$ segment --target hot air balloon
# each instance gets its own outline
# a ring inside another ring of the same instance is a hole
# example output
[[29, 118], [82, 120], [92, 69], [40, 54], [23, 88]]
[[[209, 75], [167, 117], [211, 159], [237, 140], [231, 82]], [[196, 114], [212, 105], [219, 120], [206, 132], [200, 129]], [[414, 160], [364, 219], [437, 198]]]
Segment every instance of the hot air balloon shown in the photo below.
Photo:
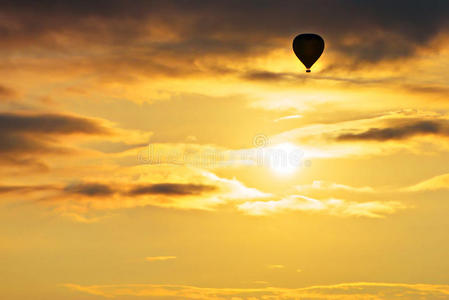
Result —
[[297, 35], [293, 41], [293, 50], [296, 55], [299, 59], [305, 66], [307, 68], [306, 72], [310, 72], [310, 69], [315, 62], [316, 62], [323, 52], [324, 48], [324, 41], [319, 35], [311, 33], [301, 34]]

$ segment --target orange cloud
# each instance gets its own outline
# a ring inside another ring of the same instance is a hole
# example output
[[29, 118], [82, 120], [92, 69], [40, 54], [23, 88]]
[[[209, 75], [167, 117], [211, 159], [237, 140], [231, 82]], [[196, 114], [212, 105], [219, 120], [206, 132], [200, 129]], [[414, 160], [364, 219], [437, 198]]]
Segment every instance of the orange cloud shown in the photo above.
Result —
[[425, 298], [430, 300], [445, 299], [449, 296], [449, 285], [429, 284], [382, 283], [357, 282], [332, 285], [313, 286], [304, 288], [278, 288], [274, 287], [260, 288], [242, 288], [238, 289], [226, 288], [208, 288], [180, 285], [135, 284], [121, 285], [101, 285], [85, 286], [74, 284], [65, 284], [64, 286], [71, 290], [104, 297], [109, 298], [122, 297], [126, 296], [139, 298], [144, 297], [150, 299], [159, 299], [163, 297], [167, 299], [192, 299], [213, 300], [250, 299], [254, 300], [271, 299], [275, 300], [304, 299], [357, 300], [383, 300], [387, 299], [392, 300], [417, 300]]
[[[186, 167], [172, 167], [163, 165], [147, 167], [151, 172], [146, 176], [141, 175], [139, 180], [129, 179], [128, 176], [135, 177], [137, 170], [145, 170], [145, 168], [139, 167], [128, 174], [124, 171], [122, 180], [106, 181], [92, 180], [84, 182], [76, 182], [68, 184], [38, 185], [31, 186], [21, 185], [8, 185], [0, 186], [0, 197], [10, 199], [15, 196], [27, 193], [27, 201], [46, 206], [52, 209], [56, 214], [68, 217], [78, 222], [87, 223], [100, 220], [104, 217], [108, 217], [112, 211], [129, 208], [151, 206], [182, 209], [214, 210], [223, 205], [237, 203], [251, 199], [259, 199], [271, 196], [254, 188], [250, 188], [235, 179], [228, 179], [219, 177], [212, 173]], [[171, 176], [163, 175], [172, 168]]]

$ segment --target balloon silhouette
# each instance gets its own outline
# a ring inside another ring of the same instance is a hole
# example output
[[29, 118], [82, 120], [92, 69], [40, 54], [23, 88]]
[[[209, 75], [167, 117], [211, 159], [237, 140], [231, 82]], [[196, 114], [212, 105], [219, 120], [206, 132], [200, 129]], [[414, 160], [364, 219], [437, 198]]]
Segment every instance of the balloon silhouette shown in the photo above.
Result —
[[323, 52], [324, 48], [324, 41], [319, 35], [310, 33], [303, 34], [298, 34], [293, 41], [293, 50], [296, 55], [299, 59], [305, 66], [307, 68], [306, 72], [310, 72], [310, 69], [315, 62], [316, 62]]

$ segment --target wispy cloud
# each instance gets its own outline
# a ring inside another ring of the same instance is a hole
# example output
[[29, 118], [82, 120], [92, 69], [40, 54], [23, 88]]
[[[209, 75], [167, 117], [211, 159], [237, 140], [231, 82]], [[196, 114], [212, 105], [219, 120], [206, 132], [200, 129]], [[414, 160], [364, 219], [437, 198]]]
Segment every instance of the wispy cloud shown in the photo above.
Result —
[[449, 189], [449, 174], [442, 174], [423, 181], [411, 186], [404, 189], [404, 191], [410, 191], [414, 192], [419, 191], [429, 191], [436, 190]]
[[147, 257], [144, 259], [150, 262], [159, 261], [161, 261], [172, 260], [178, 258], [175, 256], [153, 256], [151, 257]]
[[332, 215], [344, 217], [354, 216], [359, 217], [382, 218], [389, 214], [395, 213], [397, 210], [405, 208], [405, 206], [399, 202], [393, 201], [375, 201], [361, 202], [347, 201], [340, 199], [332, 199], [320, 200], [308, 197], [297, 195], [292, 195], [279, 200], [245, 202], [245, 203], [238, 205], [239, 209], [250, 215], [254, 215], [258, 216], [275, 214], [285, 212], [301, 211], [306, 212], [319, 212]]
[[13, 193], [20, 194], [25, 194], [38, 192], [49, 191], [59, 190], [61, 188], [56, 185], [1, 185], [0, 188], [0, 194], [9, 194], [7, 193], [15, 194]]
[[296, 119], [302, 118], [302, 116], [300, 115], [290, 115], [288, 116], [281, 117], [279, 118], [274, 120], [274, 122], [277, 122], [285, 120]]
[[374, 192], [374, 188], [367, 186], [359, 187], [355, 187], [347, 185], [332, 182], [319, 180], [314, 180], [312, 184], [306, 184], [298, 186], [297, 187], [298, 191], [309, 190], [340, 190], [354, 192], [366, 193], [370, 193]]
[[314, 286], [303, 288], [279, 288], [275, 287], [257, 288], [208, 288], [191, 286], [167, 284], [163, 285], [159, 284], [136, 284], [114, 285], [99, 285], [85, 286], [74, 284], [65, 284], [64, 286], [70, 290], [108, 298], [122, 297], [126, 296], [140, 298], [144, 297], [150, 299], [200, 299], [205, 300], [234, 299], [238, 298], [251, 299], [271, 299], [275, 300], [302, 299], [360, 300], [364, 299], [381, 300], [387, 299], [392, 300], [417, 300], [425, 298], [431, 300], [441, 300], [446, 299], [449, 295], [449, 285], [439, 284], [421, 284], [387, 283], [354, 282], [331, 285]]
[[284, 269], [285, 267], [284, 265], [280, 264], [274, 264], [266, 266], [270, 269]]

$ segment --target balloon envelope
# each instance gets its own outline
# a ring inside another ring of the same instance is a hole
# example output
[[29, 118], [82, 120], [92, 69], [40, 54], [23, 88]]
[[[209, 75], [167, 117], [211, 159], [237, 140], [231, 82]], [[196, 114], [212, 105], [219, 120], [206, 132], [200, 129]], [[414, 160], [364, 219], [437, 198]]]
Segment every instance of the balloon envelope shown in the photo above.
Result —
[[305, 66], [307, 68], [307, 72], [310, 72], [310, 69], [315, 62], [316, 62], [323, 52], [324, 48], [324, 41], [319, 35], [310, 33], [302, 34], [295, 37], [293, 41], [293, 50], [296, 55], [299, 59]]

